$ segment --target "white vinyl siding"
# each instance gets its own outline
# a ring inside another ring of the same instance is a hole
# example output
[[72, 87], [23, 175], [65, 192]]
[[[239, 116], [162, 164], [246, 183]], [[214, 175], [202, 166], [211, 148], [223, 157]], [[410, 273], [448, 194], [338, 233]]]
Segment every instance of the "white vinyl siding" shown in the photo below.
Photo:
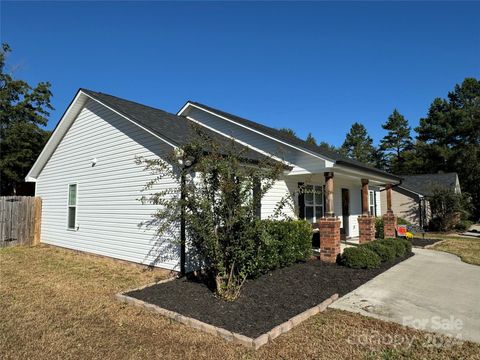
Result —
[[285, 205], [282, 209], [282, 218], [288, 217], [289, 218], [295, 218], [296, 216], [294, 199], [293, 199], [291, 194], [295, 193], [297, 184], [291, 178], [287, 177], [276, 181], [272, 187], [263, 197], [261, 203], [261, 218], [265, 219], [273, 216], [280, 202], [284, 201]]
[[188, 112], [188, 117], [226, 136], [230, 136], [251, 147], [267, 154], [274, 155], [294, 165], [290, 175], [300, 174], [315, 173], [321, 171], [328, 166], [332, 166], [331, 162], [282, 144], [275, 140], [262, 135], [254, 131], [198, 109], [193, 108]]
[[[93, 253], [130, 261], [178, 270], [179, 248], [174, 240], [178, 233], [175, 228], [168, 237], [158, 238], [153, 227], [146, 227], [157, 207], [149, 204], [144, 205], [139, 201], [144, 185], [153, 177], [140, 166], [135, 164], [135, 156], [155, 157], [168, 155], [172, 149], [169, 145], [91, 99], [79, 114], [38, 176], [35, 194], [43, 198], [42, 225], [42, 241], [49, 244]], [[65, 210], [68, 203], [69, 184], [77, 184], [76, 213], [76, 231], [67, 231], [68, 214]], [[165, 179], [150, 191], [165, 188], [178, 188], [174, 179]], [[98, 161], [93, 167], [93, 157]]]

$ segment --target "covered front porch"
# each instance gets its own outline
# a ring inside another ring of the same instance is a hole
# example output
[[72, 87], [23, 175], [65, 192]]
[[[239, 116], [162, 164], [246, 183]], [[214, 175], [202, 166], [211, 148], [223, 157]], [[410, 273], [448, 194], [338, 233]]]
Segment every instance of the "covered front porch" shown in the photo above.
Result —
[[387, 208], [384, 217], [385, 237], [395, 237], [396, 218], [392, 210], [391, 191], [392, 187], [401, 182], [399, 178], [372, 168], [371, 172], [360, 169], [355, 169], [335, 167], [321, 173], [305, 175], [298, 174], [289, 176], [288, 182], [296, 184], [298, 191], [298, 198], [296, 202], [298, 217], [311, 222], [314, 230], [312, 245], [314, 252], [318, 253], [322, 261], [335, 262], [338, 255], [342, 252], [344, 247], [365, 243], [375, 239], [375, 218], [382, 213], [380, 197], [380, 193], [385, 191], [387, 195]]

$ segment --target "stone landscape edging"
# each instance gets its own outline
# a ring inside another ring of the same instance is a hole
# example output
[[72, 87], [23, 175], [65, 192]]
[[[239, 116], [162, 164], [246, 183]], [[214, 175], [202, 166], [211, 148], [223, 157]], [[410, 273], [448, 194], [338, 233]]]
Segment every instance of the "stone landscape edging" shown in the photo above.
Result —
[[118, 301], [142, 307], [147, 310], [155, 312], [168, 318], [175, 321], [212, 335], [220, 337], [228, 341], [245, 346], [252, 349], [256, 350], [284, 333], [288, 332], [294, 327], [311, 317], [323, 311], [331, 304], [338, 299], [339, 295], [335, 293], [321, 303], [291, 318], [285, 322], [276, 326], [269, 331], [255, 338], [248, 337], [201, 321], [194, 318], [188, 317], [176, 312], [168, 310], [153, 304], [126, 295], [124, 294], [133, 291], [140, 290], [153, 285], [169, 282], [177, 279], [175, 277], [155, 283], [145, 285], [141, 287], [118, 293], [114, 296]]

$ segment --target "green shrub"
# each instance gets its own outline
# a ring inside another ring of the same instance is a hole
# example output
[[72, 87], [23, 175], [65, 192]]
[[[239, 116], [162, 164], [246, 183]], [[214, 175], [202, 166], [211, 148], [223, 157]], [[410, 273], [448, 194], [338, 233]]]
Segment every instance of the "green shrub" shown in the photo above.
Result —
[[384, 236], [384, 227], [383, 218], [381, 217], [376, 217], [375, 222], [375, 238], [380, 239], [382, 239]]
[[382, 243], [378, 241], [374, 241], [363, 245], [361, 245], [371, 250], [377, 254], [380, 258], [382, 262], [390, 261], [395, 259], [396, 258], [396, 254], [395, 250], [392, 246], [385, 244]]
[[311, 224], [304, 220], [292, 221], [259, 220], [255, 225], [259, 243], [258, 250], [258, 255], [256, 259], [256, 264], [251, 268], [249, 276], [256, 277], [273, 269], [288, 266], [300, 261], [307, 260], [311, 253], [311, 249], [312, 233]]
[[449, 231], [455, 228], [463, 218], [463, 220], [468, 219], [468, 218], [474, 209], [471, 196], [467, 193], [455, 193], [452, 189], [437, 187], [432, 190], [432, 195], [428, 197], [431, 209], [432, 219], [429, 224], [430, 229], [436, 231]]
[[380, 243], [393, 248], [397, 257], [400, 257], [405, 255], [406, 249], [402, 239], [394, 239], [391, 238], [387, 239], [379, 240]]
[[472, 226], [473, 222], [468, 220], [462, 220], [457, 224], [455, 225], [455, 229], [459, 231], [465, 231], [469, 229]]
[[340, 260], [342, 264], [348, 267], [356, 269], [365, 268], [376, 268], [380, 265], [381, 261], [380, 257], [374, 252], [368, 248], [363, 246], [354, 247], [346, 248], [341, 256]]
[[399, 240], [403, 244], [405, 248], [405, 252], [406, 254], [410, 254], [412, 251], [412, 245], [411, 241], [408, 240], [403, 238], [399, 238], [401, 239], [396, 239]]
[[399, 217], [397, 217], [397, 225], [405, 225], [409, 226], [412, 224], [409, 221], [403, 218]]

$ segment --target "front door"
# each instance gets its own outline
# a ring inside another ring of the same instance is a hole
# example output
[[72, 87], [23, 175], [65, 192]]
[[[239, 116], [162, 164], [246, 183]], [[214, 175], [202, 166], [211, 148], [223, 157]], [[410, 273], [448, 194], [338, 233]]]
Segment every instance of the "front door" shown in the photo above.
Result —
[[342, 214], [343, 226], [341, 229], [341, 233], [342, 239], [346, 239], [349, 235], [349, 217], [350, 213], [349, 208], [349, 189], [342, 188]]

